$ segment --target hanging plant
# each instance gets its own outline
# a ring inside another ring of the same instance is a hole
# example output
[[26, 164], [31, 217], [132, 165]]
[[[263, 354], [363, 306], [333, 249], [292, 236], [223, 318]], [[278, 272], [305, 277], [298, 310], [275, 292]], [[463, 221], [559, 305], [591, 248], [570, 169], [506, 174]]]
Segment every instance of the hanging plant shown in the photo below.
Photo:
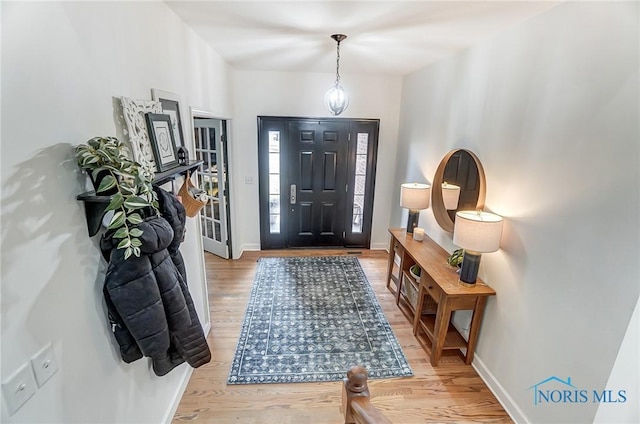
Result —
[[89, 173], [96, 186], [96, 195], [112, 195], [111, 200], [105, 211], [115, 211], [108, 225], [108, 230], [114, 231], [113, 238], [120, 240], [117, 249], [125, 249], [123, 258], [127, 259], [132, 255], [140, 257], [140, 248], [142, 244], [139, 238], [144, 232], [136, 226], [143, 221], [143, 217], [158, 214], [158, 205], [156, 195], [152, 186], [153, 172], [134, 161], [130, 159], [129, 151], [126, 145], [115, 137], [95, 137], [76, 147], [75, 155], [78, 165]]

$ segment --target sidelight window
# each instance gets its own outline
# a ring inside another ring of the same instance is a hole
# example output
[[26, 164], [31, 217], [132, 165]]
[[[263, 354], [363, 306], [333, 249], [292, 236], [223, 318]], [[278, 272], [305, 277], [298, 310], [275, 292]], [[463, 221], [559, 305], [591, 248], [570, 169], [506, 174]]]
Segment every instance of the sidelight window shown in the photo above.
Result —
[[280, 196], [280, 131], [268, 131], [269, 145], [269, 203], [270, 233], [280, 233], [280, 219], [281, 215]]
[[368, 145], [369, 139], [369, 133], [357, 133], [356, 163], [355, 168], [354, 196], [353, 201], [352, 224], [352, 233], [362, 233], [363, 227], [363, 222], [365, 199], [365, 193], [367, 174]]

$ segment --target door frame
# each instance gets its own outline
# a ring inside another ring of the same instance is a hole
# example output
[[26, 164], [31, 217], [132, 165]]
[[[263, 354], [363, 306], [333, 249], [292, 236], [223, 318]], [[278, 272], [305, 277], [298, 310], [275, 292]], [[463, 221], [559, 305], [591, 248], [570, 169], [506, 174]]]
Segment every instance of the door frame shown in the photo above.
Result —
[[[364, 119], [313, 117], [267, 116], [257, 116], [258, 138], [258, 169], [259, 191], [260, 239], [261, 250], [270, 249], [289, 248], [288, 232], [289, 224], [286, 214], [281, 213], [280, 220], [280, 233], [271, 233], [268, 201], [269, 197], [268, 166], [269, 161], [268, 136], [268, 131], [279, 131], [281, 140], [287, 140], [289, 136], [289, 122], [294, 121], [303, 121], [346, 122], [350, 123], [347, 153], [348, 162], [347, 177], [347, 184], [344, 219], [345, 225], [345, 231], [343, 237], [343, 247], [350, 247], [369, 248], [371, 239], [374, 197], [376, 176], [378, 141], [380, 119]], [[365, 197], [366, 201], [363, 215], [362, 232], [356, 234], [351, 232], [351, 226], [353, 211], [353, 197], [354, 189], [356, 149], [358, 132], [366, 128], [371, 137], [368, 144], [367, 165], [367, 175], [365, 189]], [[280, 211], [288, 206], [289, 180], [288, 168], [281, 165], [280, 176]], [[280, 155], [285, 158], [290, 156], [287, 143], [281, 141]]]
[[[223, 151], [224, 159], [227, 167], [226, 170], [227, 188], [226, 198], [227, 228], [228, 250], [229, 258], [233, 258], [233, 238], [235, 225], [231, 211], [233, 208], [233, 200], [231, 194], [232, 190], [231, 171], [230, 142], [230, 138], [231, 119], [217, 115], [211, 112], [204, 110], [190, 107], [190, 122], [191, 136], [190, 145], [191, 151], [195, 156], [195, 134], [194, 119], [216, 119], [225, 122], [226, 147]], [[198, 231], [201, 236], [202, 230], [200, 221], [198, 218]], [[204, 252], [204, 247], [200, 236], [200, 247]]]

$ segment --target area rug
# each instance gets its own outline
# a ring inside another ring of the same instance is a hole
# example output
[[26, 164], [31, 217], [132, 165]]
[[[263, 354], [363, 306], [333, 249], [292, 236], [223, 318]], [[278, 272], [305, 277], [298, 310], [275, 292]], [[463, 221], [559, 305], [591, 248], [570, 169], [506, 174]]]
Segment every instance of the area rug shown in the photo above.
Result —
[[356, 257], [342, 256], [317, 257], [261, 258], [259, 263], [227, 384], [245, 384], [338, 381], [343, 379], [351, 366], [358, 364], [366, 366], [370, 378], [388, 378], [414, 375], [392, 330]]

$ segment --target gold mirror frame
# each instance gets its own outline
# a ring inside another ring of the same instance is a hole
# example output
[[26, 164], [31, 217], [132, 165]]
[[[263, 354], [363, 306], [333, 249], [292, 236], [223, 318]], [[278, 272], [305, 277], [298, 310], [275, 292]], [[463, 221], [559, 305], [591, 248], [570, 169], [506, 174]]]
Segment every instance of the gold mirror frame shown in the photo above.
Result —
[[454, 149], [445, 155], [441, 161], [436, 171], [432, 185], [431, 193], [432, 197], [432, 209], [436, 220], [443, 230], [450, 232], [454, 232], [454, 222], [448, 214], [444, 204], [442, 189], [442, 185], [444, 182], [444, 172], [450, 158], [456, 153], [460, 151], [464, 151], [469, 154], [476, 164], [478, 172], [478, 180], [479, 184], [478, 197], [475, 209], [481, 211], [484, 207], [486, 192], [486, 182], [484, 170], [480, 161], [474, 153], [465, 149]]

